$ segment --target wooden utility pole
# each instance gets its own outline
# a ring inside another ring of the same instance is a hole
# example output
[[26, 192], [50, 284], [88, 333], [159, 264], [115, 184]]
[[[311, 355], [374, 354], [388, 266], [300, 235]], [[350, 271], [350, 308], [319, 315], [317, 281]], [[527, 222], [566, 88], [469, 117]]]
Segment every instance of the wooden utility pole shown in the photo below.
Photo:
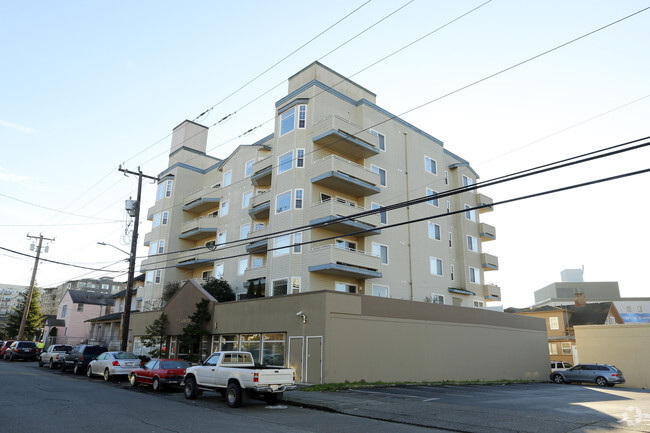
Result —
[[44, 238], [41, 233], [38, 237], [27, 235], [28, 238], [39, 239], [35, 260], [35, 262], [33, 270], [27, 297], [25, 302], [25, 306], [23, 315], [17, 338], [17, 340], [22, 340], [25, 329], [31, 303], [35, 282], [38, 264], [40, 257], [43, 239], [44, 240], [54, 241], [54, 239]]
[[143, 174], [138, 166], [138, 172], [130, 171], [126, 169], [122, 169], [121, 164], [118, 170], [126, 174], [138, 175], [138, 184], [137, 197], [134, 209], [134, 214], [129, 213], [134, 219], [134, 226], [132, 235], [131, 248], [129, 260], [129, 266], [128, 277], [121, 333], [121, 340], [120, 351], [126, 351], [128, 343], [128, 335], [130, 323], [131, 303], [132, 298], [136, 256], [140, 210], [141, 198], [142, 178], [145, 177], [157, 181], [157, 177], [148, 176]]

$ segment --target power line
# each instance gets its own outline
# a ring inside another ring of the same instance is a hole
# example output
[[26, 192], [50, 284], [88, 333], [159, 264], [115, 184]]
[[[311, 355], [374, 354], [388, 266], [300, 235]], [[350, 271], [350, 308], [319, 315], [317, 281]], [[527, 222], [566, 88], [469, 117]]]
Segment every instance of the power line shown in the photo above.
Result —
[[39, 208], [44, 209], [55, 212], [66, 214], [83, 218], [100, 220], [112, 222], [121, 222], [118, 220], [114, 220], [89, 216], [87, 216], [66, 212], [33, 203], [13, 197], [0, 193], [0, 196], [13, 200]]
[[[41, 258], [38, 261], [42, 261], [55, 264], [89, 270], [96, 271], [102, 271], [105, 269], [100, 269], [81, 266], [57, 261]], [[27, 254], [23, 253], [7, 248], [0, 246], [0, 250], [7, 251], [18, 255], [34, 259], [37, 257]], [[119, 272], [117, 271], [108, 271], [105, 272]], [[118, 263], [120, 262], [115, 262]]]

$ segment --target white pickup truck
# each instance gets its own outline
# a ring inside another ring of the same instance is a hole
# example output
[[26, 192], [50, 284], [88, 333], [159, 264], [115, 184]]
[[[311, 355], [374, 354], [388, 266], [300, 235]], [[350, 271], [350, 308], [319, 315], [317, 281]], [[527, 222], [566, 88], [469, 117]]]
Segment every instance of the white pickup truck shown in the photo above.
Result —
[[268, 404], [275, 404], [285, 390], [295, 389], [295, 372], [293, 368], [271, 367], [256, 367], [251, 352], [231, 351], [215, 352], [200, 365], [187, 368], [183, 382], [184, 396], [188, 399], [195, 399], [202, 390], [209, 390], [216, 391], [225, 396], [228, 407], [238, 407], [250, 397], [262, 397]]

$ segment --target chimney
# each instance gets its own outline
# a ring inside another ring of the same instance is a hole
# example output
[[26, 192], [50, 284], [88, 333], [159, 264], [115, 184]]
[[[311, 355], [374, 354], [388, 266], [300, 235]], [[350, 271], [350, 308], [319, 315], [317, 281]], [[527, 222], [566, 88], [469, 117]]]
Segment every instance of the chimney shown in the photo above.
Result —
[[585, 306], [586, 304], [585, 298], [585, 294], [583, 293], [575, 293], [574, 296], [574, 300], [575, 306]]

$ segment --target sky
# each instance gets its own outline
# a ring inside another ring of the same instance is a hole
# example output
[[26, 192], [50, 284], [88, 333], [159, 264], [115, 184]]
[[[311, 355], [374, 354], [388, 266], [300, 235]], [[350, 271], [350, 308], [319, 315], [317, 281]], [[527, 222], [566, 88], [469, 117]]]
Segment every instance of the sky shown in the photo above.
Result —
[[[483, 181], [650, 135], [650, 32], [650, 9], [552, 51], [546, 52], [650, 6], [644, 1], [480, 1], [372, 0], [305, 2], [293, 8], [266, 1], [228, 2], [223, 1], [35, 2], [2, 2], [0, 11], [0, 51], [0, 284], [29, 285], [34, 262], [29, 235], [55, 239], [41, 257], [78, 267], [42, 262], [38, 265], [37, 286], [52, 287], [73, 279], [112, 276], [118, 281], [126, 281], [126, 260], [132, 226], [123, 201], [136, 196], [137, 178], [117, 171], [119, 167], [155, 176], [167, 167], [172, 129], [186, 119], [192, 120], [211, 107], [212, 111], [196, 121], [209, 127], [208, 154], [225, 159], [238, 145], [252, 143], [273, 132], [274, 102], [287, 94], [287, 78], [316, 60], [377, 94], [377, 105], [443, 141], [445, 148], [469, 161]], [[532, 305], [534, 291], [559, 280], [562, 269], [584, 268], [584, 281], [618, 281], [623, 297], [650, 297], [644, 270], [647, 260], [650, 173], [494, 207], [494, 212], [482, 214], [480, 220], [496, 227], [497, 240], [483, 244], [483, 251], [498, 256], [499, 270], [485, 273], [485, 282], [501, 286], [503, 307]], [[496, 202], [650, 167], [650, 149], [642, 149], [480, 190]], [[155, 185], [143, 183], [142, 214], [154, 203]], [[150, 231], [151, 223], [141, 218], [138, 256], [147, 255], [141, 238]]]

